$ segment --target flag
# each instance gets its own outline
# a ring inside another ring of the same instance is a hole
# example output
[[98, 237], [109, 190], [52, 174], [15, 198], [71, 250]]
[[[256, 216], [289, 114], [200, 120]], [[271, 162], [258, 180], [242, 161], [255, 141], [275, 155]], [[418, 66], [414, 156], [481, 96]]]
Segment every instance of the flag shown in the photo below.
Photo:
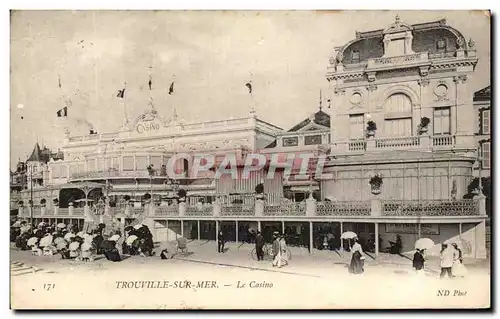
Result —
[[150, 76], [148, 84], [149, 86], [149, 90], [152, 90], [152, 77]]
[[252, 92], [252, 87], [251, 83], [247, 82], [249, 83], [246, 83], [246, 86], [249, 90], [250, 95]]
[[124, 98], [125, 88], [123, 89], [118, 91], [117, 97], [122, 98]]
[[61, 79], [59, 75], [58, 80], [58, 87], [61, 88]]
[[58, 111], [57, 112], [57, 117], [67, 117], [67, 107], [65, 107], [63, 108]]
[[174, 82], [172, 82], [169, 88], [169, 93], [167, 94], [171, 95], [174, 91]]

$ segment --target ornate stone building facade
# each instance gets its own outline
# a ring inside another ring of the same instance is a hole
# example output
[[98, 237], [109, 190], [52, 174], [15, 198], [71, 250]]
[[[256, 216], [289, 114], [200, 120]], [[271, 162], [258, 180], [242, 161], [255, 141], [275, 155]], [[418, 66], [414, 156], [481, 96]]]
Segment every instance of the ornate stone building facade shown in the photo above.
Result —
[[[478, 61], [473, 41], [467, 41], [460, 32], [441, 21], [410, 25], [398, 19], [385, 29], [357, 33], [355, 39], [336, 49], [326, 73], [331, 88], [328, 100], [330, 108], [319, 111], [287, 131], [258, 119], [253, 112], [244, 118], [198, 123], [184, 123], [175, 117], [170, 120], [163, 120], [153, 107], [117, 132], [68, 137], [62, 149], [64, 160], [51, 160], [44, 176], [45, 190], [58, 199], [57, 204], [49, 200], [46, 207], [35, 208], [35, 219], [73, 220], [118, 220], [122, 224], [142, 222], [149, 224], [157, 240], [171, 240], [180, 236], [196, 239], [214, 239], [218, 230], [223, 229], [228, 240], [243, 241], [251, 228], [260, 229], [266, 237], [276, 230], [287, 234], [290, 244], [323, 249], [323, 239], [332, 234], [334, 239], [332, 247], [345, 247], [339, 236], [349, 230], [356, 232], [367, 248], [377, 254], [390, 248], [389, 244], [399, 234], [402, 238], [404, 251], [411, 251], [417, 238], [428, 237], [436, 242], [435, 252], [439, 252], [440, 243], [451, 240], [460, 242], [467, 257], [485, 258], [485, 199], [479, 191], [475, 199], [463, 199], [473, 175], [474, 165], [477, 160], [476, 115], [468, 79]], [[261, 153], [266, 157], [311, 154], [308, 180], [298, 180], [296, 175], [301, 160], [289, 163], [293, 175], [286, 177], [281, 169], [270, 179], [263, 178], [267, 168], [244, 179], [216, 178], [211, 170], [203, 176], [189, 175], [199, 153], [213, 154], [217, 159], [232, 153], [241, 164], [249, 153]], [[72, 195], [82, 199], [106, 197], [106, 202], [92, 210], [88, 205], [77, 207], [70, 204], [74, 199], [61, 195], [68, 189], [81, 189]], [[172, 154], [185, 154], [176, 166], [177, 172], [185, 172], [182, 178], [173, 179], [165, 173], [164, 166]], [[180, 187], [187, 191], [187, 199], [171, 205], [164, 198], [174, 198]], [[255, 194], [257, 185], [263, 182], [265, 195]], [[325, 169], [319, 175], [316, 169], [321, 158]], [[126, 203], [110, 203], [121, 201], [125, 195], [130, 197]], [[143, 198], [146, 192], [152, 195], [152, 200]]]

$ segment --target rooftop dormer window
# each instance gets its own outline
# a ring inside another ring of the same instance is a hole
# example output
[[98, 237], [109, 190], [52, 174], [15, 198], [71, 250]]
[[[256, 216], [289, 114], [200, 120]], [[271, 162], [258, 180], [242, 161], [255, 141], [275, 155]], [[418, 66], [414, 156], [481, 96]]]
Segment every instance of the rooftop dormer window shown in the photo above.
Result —
[[443, 38], [439, 39], [438, 39], [436, 43], [436, 47], [439, 52], [444, 52], [446, 51], [447, 43], [446, 45], [446, 40]]
[[353, 52], [352, 50], [352, 55], [351, 59], [352, 63], [359, 63], [360, 61], [360, 54], [358, 50], [354, 50]]

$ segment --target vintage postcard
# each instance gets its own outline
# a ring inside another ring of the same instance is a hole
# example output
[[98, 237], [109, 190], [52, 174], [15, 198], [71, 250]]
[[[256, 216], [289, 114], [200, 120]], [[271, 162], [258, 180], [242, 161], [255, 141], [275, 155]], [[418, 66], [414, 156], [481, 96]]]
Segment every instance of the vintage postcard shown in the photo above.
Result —
[[12, 10], [10, 16], [10, 124], [10, 285], [12, 309], [349, 309], [490, 308], [491, 149], [490, 12], [484, 11], [51, 11]]

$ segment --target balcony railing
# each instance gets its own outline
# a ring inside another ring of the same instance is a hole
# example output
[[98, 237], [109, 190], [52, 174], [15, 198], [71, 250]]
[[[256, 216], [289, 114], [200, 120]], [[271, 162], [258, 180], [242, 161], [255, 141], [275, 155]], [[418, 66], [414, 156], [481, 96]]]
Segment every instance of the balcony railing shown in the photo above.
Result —
[[[304, 202], [296, 203], [267, 204], [259, 202], [260, 204], [216, 204], [202, 206], [186, 205], [182, 208], [183, 204], [166, 206], [153, 206], [151, 215], [148, 206], [136, 208], [128, 206], [126, 210], [118, 207], [111, 208], [107, 211], [113, 215], [123, 213], [130, 218], [141, 216], [151, 216], [157, 218], [184, 216], [189, 217], [210, 217], [214, 216], [233, 217], [271, 217], [275, 216], [304, 218], [313, 217], [321, 217], [325, 218], [332, 217], [416, 217], [441, 217], [486, 216], [485, 205], [480, 203], [486, 199], [478, 198], [474, 199], [440, 200], [381, 200], [375, 204], [370, 201], [334, 201], [316, 202], [308, 200]], [[46, 207], [43, 216], [59, 218], [69, 216], [74, 216], [80, 218], [84, 216], [84, 208], [59, 208], [56, 215], [53, 207]], [[30, 207], [22, 207], [21, 216], [30, 217]], [[33, 211], [33, 217], [41, 217], [41, 208], [34, 206]], [[220, 212], [218, 216], [216, 212]]]
[[370, 201], [363, 201], [361, 202], [318, 202], [316, 208], [316, 215], [319, 216], [370, 216], [371, 212]]
[[221, 205], [221, 216], [254, 216], [255, 214], [255, 208], [254, 204], [224, 204], [226, 205]]
[[418, 147], [420, 144], [420, 137], [414, 136], [410, 137], [402, 137], [384, 138], [376, 139], [375, 142], [375, 147], [378, 148], [388, 148], [411, 147]]
[[176, 205], [172, 205], [170, 206], [156, 206], [154, 209], [154, 214], [152, 214], [156, 217], [179, 216], [179, 207]]
[[420, 200], [422, 201], [415, 200], [409, 201], [387, 200], [382, 200], [382, 215], [385, 216], [462, 216], [473, 216], [480, 215], [478, 206], [476, 201], [471, 199], [460, 199], [458, 200], [445, 201], [441, 200]]
[[305, 203], [287, 203], [283, 204], [265, 205], [264, 208], [264, 216], [304, 216], [306, 213], [306, 207]]
[[211, 205], [195, 206], [197, 205], [191, 206], [193, 205], [186, 205], [185, 208], [185, 215], [188, 216], [212, 216], [213, 214], [213, 206]]
[[359, 139], [344, 141], [334, 141], [332, 144], [332, 151], [336, 150], [340, 152], [352, 153], [356, 153], [380, 149], [425, 149], [429, 150], [435, 148], [446, 148], [456, 145], [456, 136], [452, 135], [437, 135], [435, 136], [421, 135], [419, 136], [397, 137], [376, 137], [372, 139]]
[[435, 146], [439, 147], [440, 146], [450, 146], [455, 144], [455, 137], [450, 135], [444, 135], [438, 136], [440, 135], [436, 136], [433, 136], [432, 139], [432, 145]]
[[348, 149], [350, 152], [365, 151], [366, 149], [366, 141], [364, 140], [355, 140], [353, 141], [349, 141], [348, 144]]

